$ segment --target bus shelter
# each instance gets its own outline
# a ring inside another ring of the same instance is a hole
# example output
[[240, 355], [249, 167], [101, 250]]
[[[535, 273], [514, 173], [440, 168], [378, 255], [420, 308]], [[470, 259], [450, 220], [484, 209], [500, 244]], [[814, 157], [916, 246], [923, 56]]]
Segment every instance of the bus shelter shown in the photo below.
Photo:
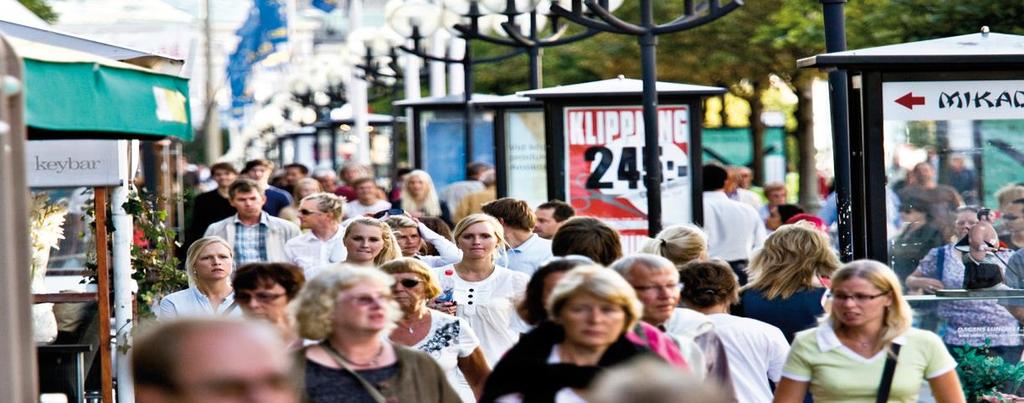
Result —
[[[847, 71], [849, 148], [837, 148], [834, 153], [850, 155], [850, 193], [838, 198], [850, 200], [850, 204], [838, 206], [840, 226], [852, 233], [850, 244], [840, 248], [852, 248], [852, 258], [886, 261], [899, 277], [919, 313], [914, 325], [940, 333], [949, 346], [979, 347], [983, 345], [1015, 349], [1003, 358], [1016, 364], [1020, 359], [1022, 306], [1024, 259], [1017, 251], [1024, 243], [1024, 189], [1019, 186], [1024, 179], [1024, 42], [1024, 36], [990, 33], [986, 27], [980, 33], [818, 55], [798, 61], [801, 68], [838, 69]], [[963, 206], [988, 207], [1000, 238], [999, 253], [1005, 281], [984, 290], [965, 290], [965, 263], [954, 245], [978, 215]], [[940, 280], [943, 287], [921, 286], [923, 277]]]
[[620, 77], [613, 79], [521, 92], [517, 94], [543, 103], [548, 198], [564, 200], [572, 205], [579, 215], [599, 217], [622, 233], [624, 247], [627, 251], [636, 250], [648, 235], [647, 198], [643, 179], [645, 158], [659, 158], [663, 164], [662, 201], [664, 208], [663, 225], [702, 222], [702, 186], [700, 178], [701, 154], [701, 132], [704, 98], [725, 93], [723, 88], [664, 82], [657, 82], [658, 101], [659, 143], [655, 148], [644, 144], [644, 127], [642, 112], [642, 81]]
[[527, 201], [532, 207], [548, 201], [545, 153], [544, 115], [541, 103], [528, 98], [514, 95], [488, 98], [473, 102], [476, 108], [494, 112], [494, 140], [496, 187], [498, 197], [512, 196]]

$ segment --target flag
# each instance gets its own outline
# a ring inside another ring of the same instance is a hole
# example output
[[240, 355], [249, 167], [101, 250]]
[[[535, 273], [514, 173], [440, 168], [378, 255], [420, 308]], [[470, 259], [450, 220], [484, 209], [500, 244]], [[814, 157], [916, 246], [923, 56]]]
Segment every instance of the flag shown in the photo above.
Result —
[[329, 13], [338, 7], [339, 0], [312, 0], [312, 6], [325, 12]]
[[232, 97], [231, 107], [232, 115], [239, 117], [244, 107], [253, 102], [251, 95], [246, 92], [248, 76], [251, 72], [253, 65], [259, 62], [275, 51], [278, 44], [286, 42], [288, 38], [286, 8], [283, 0], [254, 0], [254, 4], [250, 8], [247, 18], [240, 28], [236, 31], [239, 41], [234, 52], [229, 57], [226, 74], [230, 86]]

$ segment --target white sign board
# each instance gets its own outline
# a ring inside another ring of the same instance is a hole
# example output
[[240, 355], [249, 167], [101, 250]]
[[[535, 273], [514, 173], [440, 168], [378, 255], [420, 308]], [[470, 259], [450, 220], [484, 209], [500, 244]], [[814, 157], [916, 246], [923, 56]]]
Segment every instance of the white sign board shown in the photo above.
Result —
[[127, 140], [43, 140], [28, 142], [26, 148], [26, 169], [29, 186], [36, 188], [54, 187], [105, 186], [114, 186], [121, 185], [127, 175]]
[[1024, 119], [1024, 80], [982, 80], [974, 81], [883, 82], [883, 112], [885, 120], [905, 120], [909, 121], [930, 120], [947, 120]]

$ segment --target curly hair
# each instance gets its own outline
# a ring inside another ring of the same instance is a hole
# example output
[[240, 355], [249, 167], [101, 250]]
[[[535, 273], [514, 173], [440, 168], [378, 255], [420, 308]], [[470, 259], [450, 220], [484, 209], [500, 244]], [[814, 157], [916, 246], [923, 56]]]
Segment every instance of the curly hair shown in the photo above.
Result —
[[835, 253], [831, 249], [829, 239], [810, 222], [804, 221], [781, 226], [766, 239], [762, 248], [754, 256], [746, 270], [750, 280], [744, 289], [754, 289], [762, 291], [767, 299], [787, 298], [800, 291], [820, 286], [815, 283], [817, 276], [828, 277], [839, 268], [841, 264]]
[[373, 259], [374, 265], [379, 266], [384, 263], [395, 259], [401, 257], [401, 249], [397, 242], [389, 225], [383, 221], [370, 217], [360, 217], [351, 220], [345, 230], [344, 237], [346, 239], [351, 235], [357, 225], [361, 225], [380, 229], [383, 246], [380, 252]]
[[430, 267], [420, 260], [413, 258], [403, 257], [385, 263], [380, 266], [380, 270], [391, 275], [402, 273], [416, 274], [423, 281], [425, 293], [425, 297], [429, 300], [438, 297], [441, 293], [441, 289], [439, 281]]
[[[312, 340], [324, 340], [333, 333], [333, 323], [332, 318], [337, 307], [338, 298], [341, 293], [357, 285], [369, 283], [379, 287], [382, 294], [391, 295], [391, 286], [394, 281], [392, 277], [376, 269], [369, 269], [346, 264], [338, 264], [325, 269], [308, 282], [291, 305], [300, 336]], [[390, 323], [384, 330], [382, 334], [389, 334], [395, 323], [402, 315], [397, 303], [391, 300], [384, 306]]]

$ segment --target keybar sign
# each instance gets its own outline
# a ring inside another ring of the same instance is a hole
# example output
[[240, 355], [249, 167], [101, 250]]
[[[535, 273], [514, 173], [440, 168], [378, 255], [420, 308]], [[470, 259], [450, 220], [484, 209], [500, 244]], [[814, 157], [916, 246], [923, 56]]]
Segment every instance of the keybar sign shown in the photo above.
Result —
[[978, 81], [932, 81], [910, 82], [883, 82], [883, 111], [885, 120], [904, 120], [908, 121], [937, 120], [1024, 119], [1024, 80], [982, 80]]

